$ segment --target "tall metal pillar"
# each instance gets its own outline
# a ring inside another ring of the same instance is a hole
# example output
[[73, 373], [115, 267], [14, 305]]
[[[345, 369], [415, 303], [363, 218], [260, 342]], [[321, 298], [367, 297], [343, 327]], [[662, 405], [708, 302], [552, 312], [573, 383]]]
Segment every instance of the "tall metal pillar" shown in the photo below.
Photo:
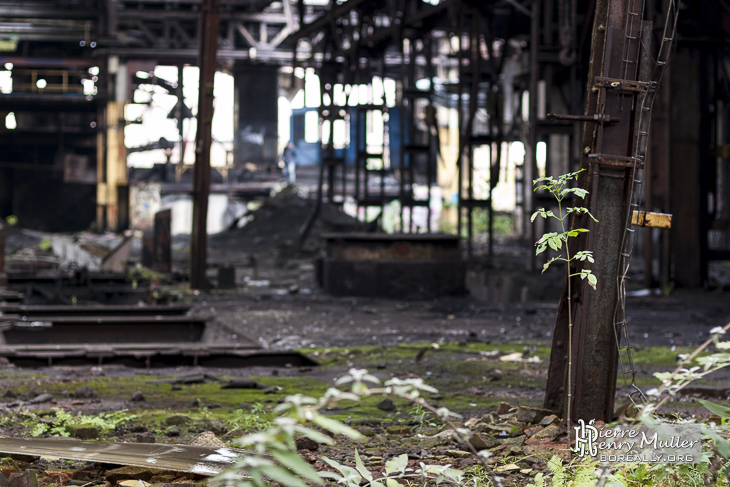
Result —
[[[626, 257], [625, 237], [632, 196], [631, 190], [644, 166], [644, 149], [636, 149], [645, 143], [648, 130], [644, 124], [651, 111], [641, 101], [653, 88], [644, 76], [649, 71], [639, 67], [647, 61], [647, 56], [640, 56], [649, 39], [641, 39], [651, 31], [642, 21], [641, 0], [597, 0], [588, 81], [585, 115], [594, 121], [585, 124], [581, 148], [581, 167], [586, 169], [577, 183], [591, 193], [582, 206], [589, 207], [600, 223], [595, 223], [585, 216], [572, 218], [571, 226], [588, 228], [590, 232], [583, 239], [571, 239], [571, 253], [586, 248], [594, 251], [595, 263], [591, 267], [598, 280], [597, 291], [589, 290], [587, 281], [572, 277], [571, 296], [567, 296], [567, 287], [561, 300], [554, 334], [545, 403], [546, 408], [561, 410], [565, 407], [568, 394], [568, 308], [573, 309], [572, 385], [572, 419], [591, 419], [610, 420], [612, 416], [619, 354], [618, 339], [622, 330], [622, 314], [616, 314], [620, 306], [621, 289], [617, 284], [618, 270]], [[570, 269], [572, 274], [579, 270], [577, 265]]]
[[190, 278], [191, 289], [205, 289], [209, 286], [206, 278], [207, 258], [207, 215], [211, 173], [210, 152], [212, 139], [213, 95], [219, 25], [220, 0], [204, 0], [200, 18], [199, 38], [200, 40], [198, 62], [200, 68], [196, 144], [196, 158], [193, 173], [193, 226], [191, 235]]

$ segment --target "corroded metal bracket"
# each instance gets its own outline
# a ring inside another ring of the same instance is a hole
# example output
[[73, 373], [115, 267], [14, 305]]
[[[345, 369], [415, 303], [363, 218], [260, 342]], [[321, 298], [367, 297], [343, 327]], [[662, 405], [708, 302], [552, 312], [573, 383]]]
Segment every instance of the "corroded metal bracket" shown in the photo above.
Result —
[[672, 214], [638, 211], [633, 211], [631, 224], [642, 227], [649, 227], [667, 229], [671, 229]]
[[657, 83], [653, 81], [648, 82], [632, 80], [620, 79], [605, 77], [596, 77], [595, 80], [594, 87], [599, 88], [606, 88], [625, 92], [644, 93], [656, 91]]

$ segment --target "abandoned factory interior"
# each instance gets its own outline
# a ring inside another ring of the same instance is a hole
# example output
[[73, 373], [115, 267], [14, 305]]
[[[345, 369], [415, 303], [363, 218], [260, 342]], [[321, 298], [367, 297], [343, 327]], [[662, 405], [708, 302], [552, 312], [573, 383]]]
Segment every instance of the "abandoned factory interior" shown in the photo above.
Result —
[[302, 487], [339, 484], [345, 487], [634, 485], [730, 485], [730, 353], [730, 123], [730, 0], [0, 0], [0, 486], [17, 487]]

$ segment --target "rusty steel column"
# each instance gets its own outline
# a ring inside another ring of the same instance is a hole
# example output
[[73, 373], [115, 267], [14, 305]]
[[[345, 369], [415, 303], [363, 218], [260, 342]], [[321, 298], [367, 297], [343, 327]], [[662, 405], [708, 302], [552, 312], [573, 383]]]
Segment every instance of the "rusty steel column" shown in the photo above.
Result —
[[168, 273], [172, 272], [171, 231], [171, 219], [172, 213], [170, 209], [166, 209], [156, 213], [154, 217], [154, 242], [153, 246], [154, 250], [152, 257], [151, 267], [153, 271]]
[[[590, 230], [586, 237], [571, 242], [571, 254], [583, 248], [594, 251], [595, 263], [591, 267], [598, 280], [598, 289], [592, 292], [586, 281], [573, 278], [571, 299], [573, 312], [573, 388], [572, 419], [595, 419], [607, 421], [612, 418], [619, 352], [617, 345], [614, 315], [619, 297], [617, 278], [622, 243], [629, 207], [632, 166], [643, 165], [643, 161], [633, 162], [635, 108], [639, 110], [626, 81], [637, 81], [639, 57], [638, 39], [641, 34], [641, 2], [637, 0], [597, 0], [587, 87], [588, 93], [585, 110], [585, 116], [611, 117], [613, 124], [586, 122], [581, 147], [581, 167], [586, 169], [577, 184], [591, 193], [581, 206], [589, 207], [600, 223], [582, 217], [573, 219], [570, 227], [584, 227]], [[545, 403], [546, 408], [563, 411], [567, 402], [568, 309], [567, 290], [560, 303], [554, 334]], [[618, 89], [607, 89], [598, 78], [610, 78]]]
[[212, 137], [211, 130], [213, 114], [213, 94], [219, 25], [220, 0], [204, 0], [200, 17], [198, 66], [200, 70], [196, 142], [196, 157], [193, 175], [193, 224], [190, 249], [190, 285], [192, 289], [208, 289], [208, 283], [206, 278], [207, 258], [207, 214], [210, 189], [210, 153]]
[[5, 271], [5, 234], [4, 227], [0, 224], [0, 288], [5, 288], [7, 285], [7, 275]]

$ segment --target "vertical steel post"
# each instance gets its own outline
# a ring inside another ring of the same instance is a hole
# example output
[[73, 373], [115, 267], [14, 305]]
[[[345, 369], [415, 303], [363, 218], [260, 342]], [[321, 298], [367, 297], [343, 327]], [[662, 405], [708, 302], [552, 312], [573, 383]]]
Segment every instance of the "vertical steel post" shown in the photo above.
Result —
[[209, 286], [206, 278], [207, 256], [207, 213], [210, 188], [210, 151], [212, 139], [211, 129], [213, 114], [213, 94], [219, 25], [220, 0], [204, 0], [200, 17], [198, 66], [200, 70], [196, 142], [196, 158], [193, 173], [193, 224], [190, 249], [190, 285], [192, 289], [205, 289]]
[[[546, 408], [563, 410], [567, 398], [568, 306], [573, 308], [573, 382], [575, 391], [573, 395], [572, 419], [593, 419], [610, 420], [612, 416], [618, 356], [617, 331], [614, 316], [619, 296], [616, 280], [627, 214], [629, 210], [632, 169], [618, 165], [602, 165], [600, 157], [629, 160], [633, 155], [634, 108], [639, 109], [629, 94], [596, 87], [596, 78], [601, 76], [616, 79], [636, 80], [639, 73], [631, 64], [640, 62], [631, 51], [637, 49], [641, 23], [639, 0], [630, 0], [627, 5], [623, 0], [597, 0], [596, 5], [585, 115], [606, 114], [618, 122], [610, 125], [585, 124], [581, 149], [581, 167], [588, 170], [579, 177], [578, 185], [591, 191], [583, 206], [590, 207], [600, 223], [595, 224], [587, 217], [574, 217], [570, 225], [589, 228], [588, 237], [571, 241], [571, 255], [580, 248], [589, 248], [594, 252], [595, 262], [591, 269], [598, 279], [598, 291], [589, 290], [585, 281], [572, 277], [572, 296], [568, 299], [567, 286], [560, 303], [554, 334], [545, 403]], [[589, 158], [590, 153], [599, 157]], [[571, 274], [579, 269], [573, 267]]]

